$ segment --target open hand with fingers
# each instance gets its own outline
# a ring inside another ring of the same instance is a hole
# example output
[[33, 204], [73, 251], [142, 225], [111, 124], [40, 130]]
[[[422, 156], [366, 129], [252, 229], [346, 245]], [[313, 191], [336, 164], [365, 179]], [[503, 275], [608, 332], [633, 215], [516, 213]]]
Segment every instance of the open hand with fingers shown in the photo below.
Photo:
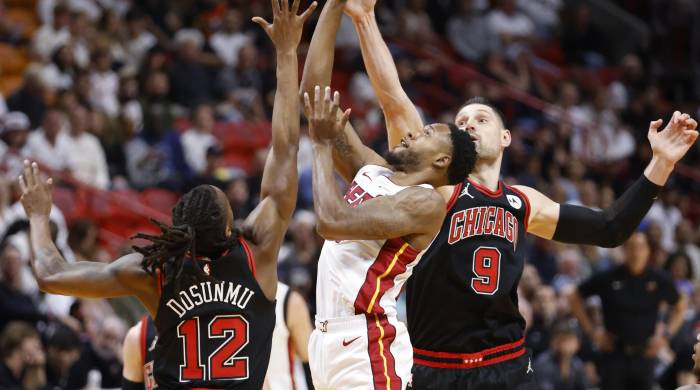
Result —
[[340, 112], [339, 103], [340, 97], [339, 92], [335, 92], [331, 101], [331, 91], [330, 87], [326, 87], [322, 98], [320, 86], [316, 86], [314, 92], [313, 107], [308, 93], [304, 93], [304, 108], [305, 114], [309, 122], [309, 132], [313, 141], [317, 143], [333, 139], [340, 133], [343, 132], [348, 121], [351, 110], [349, 108], [344, 112]]
[[662, 131], [657, 130], [661, 127], [663, 120], [659, 119], [650, 123], [648, 137], [654, 156], [660, 158], [665, 162], [672, 165], [678, 162], [686, 153], [696, 140], [698, 138], [697, 121], [687, 114], [676, 111], [667, 125]]
[[299, 7], [300, 0], [294, 0], [291, 9], [287, 0], [272, 0], [273, 20], [272, 25], [264, 19], [257, 16], [251, 20], [261, 26], [273, 42], [278, 51], [294, 50], [298, 47], [301, 37], [303, 26], [306, 21], [313, 12], [318, 4], [314, 1], [301, 15], [297, 15]]
[[52, 204], [51, 190], [53, 182], [50, 177], [44, 183], [41, 178], [41, 173], [36, 162], [31, 163], [25, 159], [23, 175], [18, 177], [20, 188], [22, 193], [20, 201], [26, 213], [28, 218], [36, 216], [49, 216], [51, 210]]

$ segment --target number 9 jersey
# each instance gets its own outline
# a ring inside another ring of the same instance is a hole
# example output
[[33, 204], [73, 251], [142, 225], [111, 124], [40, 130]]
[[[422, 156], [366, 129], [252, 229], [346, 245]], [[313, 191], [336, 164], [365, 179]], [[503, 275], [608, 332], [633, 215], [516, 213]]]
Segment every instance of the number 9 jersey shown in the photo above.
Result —
[[[517, 288], [524, 265], [522, 246], [530, 210], [529, 203], [524, 194], [500, 181], [497, 191], [491, 191], [468, 179], [456, 187], [448, 205], [448, 212], [440, 232], [426, 252], [407, 284], [407, 321], [413, 347], [415, 364], [441, 368], [468, 368], [486, 365], [489, 357], [501, 361], [522, 355], [526, 351], [522, 347], [525, 322], [518, 309]], [[479, 357], [470, 361], [469, 354]], [[451, 352], [467, 355], [447, 354]], [[496, 356], [488, 356], [491, 351]]]
[[236, 244], [217, 259], [199, 258], [195, 260], [187, 259], [183, 273], [194, 272], [193, 267], [200, 267], [212, 280], [182, 285], [178, 292], [173, 283], [164, 283], [168, 278], [163, 276], [178, 271], [167, 267], [157, 275], [162, 288], [159, 308], [155, 321], [158, 331], [158, 339], [155, 350], [154, 376], [159, 389], [206, 388], [237, 389], [253, 389], [258, 390], [262, 387], [270, 356], [272, 336], [275, 323], [275, 302], [267, 299], [255, 279], [255, 264], [251, 249], [241, 237]]

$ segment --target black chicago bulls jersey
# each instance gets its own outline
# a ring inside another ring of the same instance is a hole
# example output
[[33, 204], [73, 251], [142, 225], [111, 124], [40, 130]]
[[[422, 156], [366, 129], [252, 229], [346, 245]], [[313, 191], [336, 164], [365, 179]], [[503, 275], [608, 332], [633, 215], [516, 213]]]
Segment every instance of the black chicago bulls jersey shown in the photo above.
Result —
[[[184, 285], [177, 294], [173, 283], [163, 285], [156, 323], [159, 338], [156, 345], [155, 378], [159, 389], [190, 388], [261, 389], [269, 361], [272, 336], [275, 323], [275, 302], [267, 299], [255, 279], [255, 266], [252, 253], [246, 242], [240, 239], [238, 244], [216, 260], [202, 259], [186, 263], [188, 267], [198, 266], [214, 280]], [[165, 269], [163, 274], [176, 271]]]
[[525, 322], [518, 310], [517, 288], [524, 264], [521, 250], [530, 208], [527, 198], [520, 192], [499, 182], [499, 189], [495, 193], [468, 179], [457, 186], [448, 205], [448, 212], [440, 232], [429, 248], [407, 284], [407, 310], [408, 328], [414, 348], [436, 351], [471, 353], [522, 340]]
[[141, 353], [143, 369], [144, 389], [147, 390], [152, 390], [158, 387], [155, 381], [154, 375], [155, 349], [157, 341], [157, 331], [154, 320], [149, 315], [145, 315], [140, 322], [140, 335]]

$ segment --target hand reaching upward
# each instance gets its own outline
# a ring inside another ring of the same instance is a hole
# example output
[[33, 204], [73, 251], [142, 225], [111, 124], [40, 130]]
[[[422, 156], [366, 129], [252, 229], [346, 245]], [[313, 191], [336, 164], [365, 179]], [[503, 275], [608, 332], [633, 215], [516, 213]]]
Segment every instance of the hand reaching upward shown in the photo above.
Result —
[[287, 0], [271, 0], [273, 12], [273, 23], [271, 24], [262, 18], [257, 16], [251, 20], [261, 26], [273, 42], [278, 51], [295, 50], [299, 44], [304, 24], [315, 9], [317, 5], [315, 0], [301, 15], [297, 15], [300, 0], [294, 0], [291, 10]]
[[333, 94], [333, 100], [331, 101], [331, 88], [326, 86], [323, 98], [321, 96], [321, 88], [316, 85], [312, 107], [308, 93], [304, 93], [304, 108], [305, 114], [309, 121], [309, 130], [311, 138], [315, 143], [333, 139], [339, 134], [343, 132], [351, 111], [349, 108], [339, 116], [339, 101], [340, 97], [337, 91]]
[[665, 162], [672, 165], [678, 162], [686, 153], [698, 137], [697, 122], [687, 114], [682, 114], [678, 111], [676, 111], [667, 125], [662, 131], [658, 131], [664, 121], [659, 119], [650, 123], [648, 137], [654, 156], [660, 158]]
[[22, 194], [20, 200], [28, 218], [35, 216], [43, 216], [48, 217], [50, 213], [52, 205], [51, 189], [53, 182], [51, 178], [47, 179], [44, 184], [41, 180], [40, 173], [37, 162], [30, 163], [27, 159], [24, 163], [24, 173], [18, 178]]

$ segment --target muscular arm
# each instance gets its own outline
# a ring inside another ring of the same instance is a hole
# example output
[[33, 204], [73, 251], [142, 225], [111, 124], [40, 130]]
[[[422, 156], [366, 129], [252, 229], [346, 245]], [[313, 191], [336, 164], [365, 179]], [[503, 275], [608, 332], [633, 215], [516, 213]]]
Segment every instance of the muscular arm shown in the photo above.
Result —
[[287, 323], [293, 342], [295, 350], [303, 363], [309, 362], [308, 349], [308, 344], [310, 335], [312, 331], [311, 320], [309, 314], [309, 310], [303, 297], [292, 290], [288, 300], [288, 314]]
[[581, 206], [565, 205], [560, 205], [538, 191], [524, 186], [514, 186], [527, 196], [532, 208], [528, 228], [528, 232], [547, 239], [552, 239], [563, 242], [611, 247], [619, 246], [632, 234], [648, 211], [661, 188], [671, 173], [671, 168], [656, 161], [652, 160], [642, 177], [608, 208], [603, 210], [596, 210]]
[[343, 198], [336, 183], [330, 166], [331, 148], [328, 143], [314, 144], [313, 181], [314, 206], [318, 219], [318, 229], [320, 235], [329, 240], [359, 240], [388, 239], [402, 237], [412, 237], [417, 240], [411, 242], [415, 249], [421, 249], [428, 244], [440, 227], [445, 214], [443, 199], [436, 191], [418, 187], [406, 189], [392, 196], [384, 196], [365, 201], [357, 207], [351, 207]]
[[[334, 52], [336, 37], [345, 4], [342, 0], [329, 0], [324, 7], [321, 14], [317, 25], [314, 31], [305, 62], [301, 84], [301, 92], [313, 96], [315, 86], [325, 87], [330, 86], [334, 59]], [[384, 161], [373, 151], [364, 145], [349, 122], [345, 125], [344, 132], [339, 132], [333, 142], [333, 163], [337, 171], [346, 181], [350, 182], [357, 171], [364, 165]]]
[[423, 122], [418, 111], [401, 86], [397, 70], [387, 46], [383, 40], [373, 11], [353, 16], [353, 22], [358, 33], [363, 59], [369, 77], [380, 104], [385, 114], [388, 133], [388, 144], [390, 148], [396, 145], [410, 131], [420, 131], [423, 127]]
[[97, 262], [84, 261], [68, 263], [58, 250], [51, 239], [49, 221], [48, 216], [40, 215], [30, 216], [30, 238], [33, 255], [31, 259], [31, 265], [40, 289], [49, 293], [87, 298], [104, 298], [133, 295], [139, 298], [153, 316], [157, 312], [159, 296], [154, 278], [141, 268], [142, 254], [130, 254], [119, 258], [108, 264]]

